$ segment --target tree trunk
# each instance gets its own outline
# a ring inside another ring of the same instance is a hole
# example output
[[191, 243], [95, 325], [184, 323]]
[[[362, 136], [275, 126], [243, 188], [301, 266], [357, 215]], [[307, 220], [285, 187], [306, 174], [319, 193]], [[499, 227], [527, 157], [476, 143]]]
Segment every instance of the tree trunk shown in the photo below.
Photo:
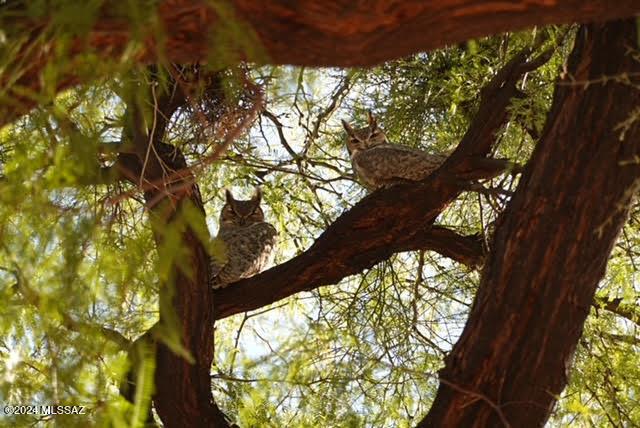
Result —
[[[189, 101], [173, 80], [167, 88], [159, 89], [150, 104], [155, 110], [156, 121], [145, 120], [138, 102], [128, 99], [121, 146], [133, 146], [133, 153], [121, 152], [116, 165], [132, 184], [143, 185], [145, 202], [157, 248], [159, 271], [167, 273], [159, 276], [160, 321], [144, 335], [155, 345], [155, 392], [153, 396], [154, 407], [165, 427], [193, 427], [200, 426], [223, 428], [229, 426], [224, 415], [213, 401], [210, 378], [210, 372], [214, 353], [213, 294], [209, 284], [209, 257], [206, 247], [210, 238], [206, 223], [203, 202], [193, 174], [188, 172], [186, 159], [179, 149], [163, 142], [169, 121], [179, 108], [185, 106]], [[157, 81], [157, 71], [151, 67], [146, 78], [152, 82]], [[168, 343], [176, 344], [179, 349], [170, 349]], [[166, 172], [182, 171], [173, 175]], [[145, 123], [152, 123], [147, 129]], [[130, 399], [134, 394], [129, 390]]]
[[[580, 28], [568, 67], [568, 74], [559, 81], [543, 136], [497, 229], [490, 254], [482, 273], [480, 286], [466, 326], [440, 374], [441, 383], [431, 410], [418, 427], [484, 427], [495, 426], [536, 427], [544, 425], [567, 382], [567, 374], [598, 284], [605, 272], [607, 260], [617, 236], [625, 221], [632, 196], [637, 188], [640, 171], [637, 158], [640, 151], [640, 123], [638, 119], [640, 63], [632, 58], [630, 50], [637, 46], [636, 21], [631, 19], [600, 25], [591, 24]], [[634, 81], [635, 86], [615, 77], [625, 77]]]

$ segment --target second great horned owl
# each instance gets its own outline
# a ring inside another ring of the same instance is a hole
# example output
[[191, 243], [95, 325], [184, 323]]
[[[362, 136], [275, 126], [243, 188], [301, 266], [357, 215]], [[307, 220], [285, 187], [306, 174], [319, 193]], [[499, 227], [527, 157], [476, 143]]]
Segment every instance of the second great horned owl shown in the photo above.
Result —
[[446, 160], [447, 156], [440, 154], [431, 154], [409, 147], [388, 142], [384, 133], [378, 126], [375, 118], [369, 111], [369, 124], [366, 128], [353, 129], [344, 119], [342, 123], [347, 133], [347, 148], [352, 161], [353, 168], [362, 185], [372, 191], [384, 186], [407, 181], [419, 181], [425, 178], [435, 170]]
[[230, 191], [226, 190], [226, 202], [220, 214], [220, 225], [217, 237], [224, 245], [224, 258], [214, 255], [211, 259], [211, 270], [210, 283], [213, 288], [220, 288], [234, 282], [255, 275], [272, 264], [277, 235], [277, 231], [271, 224], [264, 221], [264, 214], [260, 206], [262, 194], [259, 188], [250, 200], [236, 200]]

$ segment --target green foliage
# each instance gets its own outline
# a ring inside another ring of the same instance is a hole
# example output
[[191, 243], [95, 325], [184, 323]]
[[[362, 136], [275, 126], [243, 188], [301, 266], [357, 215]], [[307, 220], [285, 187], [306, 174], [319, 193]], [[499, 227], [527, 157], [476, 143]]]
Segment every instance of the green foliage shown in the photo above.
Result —
[[[71, 38], [88, 30], [104, 2], [61, 2], [47, 37], [57, 37], [59, 52], [43, 72], [43, 93], [29, 94], [44, 105], [0, 132], [0, 321], [0, 402], [15, 404], [76, 404], [88, 406], [89, 414], [60, 420], [40, 419], [43, 426], [142, 425], [152, 390], [153, 359], [141, 358], [136, 403], [128, 403], [117, 392], [130, 367], [125, 345], [152, 327], [162, 311], [171, 317], [171, 308], [157, 298], [161, 290], [171, 296], [176, 275], [195, 276], [182, 238], [184, 230], [193, 230], [212, 256], [223, 260], [226, 252], [214, 236], [226, 186], [240, 197], [251, 195], [254, 186], [263, 186], [265, 215], [281, 233], [276, 262], [283, 262], [307, 249], [322, 231], [366, 194], [353, 175], [339, 119], [344, 118], [364, 123], [367, 109], [377, 113], [390, 141], [434, 151], [453, 151], [476, 114], [481, 87], [521, 48], [536, 45], [541, 31], [507, 34], [394, 61], [367, 70], [303, 69], [292, 67], [228, 68], [190, 88], [193, 102], [168, 118], [164, 142], [179, 148], [191, 166], [208, 157], [256, 100], [245, 82], [251, 79], [265, 91], [266, 107], [278, 120], [263, 114], [220, 158], [199, 168], [196, 175], [207, 214], [206, 226], [197, 206], [184, 204], [169, 227], [145, 207], [137, 187], [106, 172], [133, 139], [129, 127], [159, 120], [149, 99], [170, 89], [175, 73], [187, 78], [204, 70], [172, 65], [148, 70], [132, 61], [149, 31], [162, 40], [163, 35], [149, 2], [122, 2], [112, 13], [129, 18], [134, 38], [117, 63], [107, 63], [89, 54], [71, 63], [68, 59]], [[279, 427], [411, 427], [427, 411], [438, 386], [436, 373], [464, 326], [480, 274], [434, 253], [401, 253], [338, 284], [303, 293], [255, 312], [225, 319], [216, 324], [216, 354], [212, 373], [215, 402], [242, 426]], [[595, 307], [576, 355], [570, 386], [564, 393], [551, 423], [555, 426], [632, 426], [640, 424], [637, 321]], [[511, 103], [509, 123], [498, 134], [495, 155], [525, 164], [543, 129], [556, 77], [569, 50], [566, 29], [545, 28], [546, 41], [536, 49], [559, 45], [550, 63], [528, 74], [521, 86], [522, 96]], [[484, 184], [502, 192], [462, 194], [438, 219], [438, 223], [464, 234], [482, 233], [489, 243], [493, 224], [517, 185], [517, 178], [506, 174]], [[620, 297], [629, 308], [637, 302], [638, 211], [636, 207], [613, 255], [599, 294], [601, 298]], [[238, 23], [228, 2], [210, 2], [224, 19], [212, 42], [211, 69], [220, 70], [250, 46], [255, 57], [262, 55], [256, 37]], [[54, 96], [62, 71], [69, 67], [110, 69], [112, 78]], [[156, 331], [158, 339], [189, 359], [174, 322]], [[2, 48], [2, 67], [17, 56], [15, 39]], [[34, 17], [43, 16], [49, 2], [32, 2], [24, 13]], [[0, 419], [20, 427], [35, 423], [37, 416]], [[143, 113], [132, 119], [128, 107], [139, 106]], [[0, 93], [0, 103], [10, 103], [8, 94]]]

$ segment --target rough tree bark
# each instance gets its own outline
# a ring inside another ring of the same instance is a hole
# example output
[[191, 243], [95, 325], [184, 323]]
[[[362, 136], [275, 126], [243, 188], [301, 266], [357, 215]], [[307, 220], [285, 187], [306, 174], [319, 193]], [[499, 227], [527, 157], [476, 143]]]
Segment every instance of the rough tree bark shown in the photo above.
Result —
[[[184, 173], [167, 180], [172, 171], [186, 171], [187, 164], [183, 155], [176, 147], [163, 143], [168, 122], [179, 107], [184, 107], [188, 102], [179, 85], [159, 94], [153, 104], [155, 120], [145, 120], [137, 103], [131, 99], [127, 104], [122, 144], [132, 152], [121, 153], [115, 168], [127, 179], [136, 185], [143, 184], [145, 201], [158, 250], [160, 264], [169, 267], [169, 278], [160, 283], [160, 322], [144, 336], [154, 343], [156, 361], [154, 407], [166, 427], [202, 426], [229, 427], [224, 415], [214, 403], [209, 379], [213, 353], [213, 321], [212, 310], [213, 298], [209, 283], [209, 256], [205, 247], [208, 237], [204, 208], [198, 187], [192, 174]], [[192, 362], [171, 350], [157, 335], [162, 333], [177, 330], [182, 345], [192, 357]], [[171, 250], [164, 245], [167, 240], [172, 244]]]
[[[419, 427], [483, 427], [494, 426], [541, 427], [549, 417], [557, 398], [567, 384], [567, 374], [599, 281], [603, 277], [608, 257], [618, 234], [625, 221], [630, 200], [637, 188], [640, 174], [640, 122], [635, 114], [640, 103], [640, 63], [630, 55], [637, 42], [635, 20], [583, 26], [578, 33], [566, 75], [559, 81], [543, 135], [496, 232], [490, 255], [482, 273], [480, 286], [463, 334], [446, 360], [446, 366], [440, 373], [440, 386], [432, 408]], [[623, 83], [628, 77], [636, 86]]]
[[[210, 59], [217, 40], [227, 44], [236, 42], [236, 46], [226, 46], [224, 51], [237, 53], [222, 61], [247, 60], [271, 64], [292, 64], [312, 66], [366, 66], [482, 36], [539, 25], [605, 20], [632, 16], [640, 11], [640, 3], [636, 0], [576, 0], [534, 1], [512, 0], [493, 2], [478, 0], [374, 0], [363, 2], [348, 0], [330, 0], [319, 2], [314, 0], [257, 2], [252, 0], [232, 0], [225, 6], [212, 7], [213, 3], [200, 0], [168, 0], [158, 4], [158, 26], [151, 23], [146, 27], [164, 29], [164, 34], [147, 34], [136, 57], [141, 61], [154, 62], [161, 58], [178, 63], [191, 63]], [[15, 0], [0, 6], [0, 26], [10, 40], [22, 40], [21, 55], [0, 74], [3, 101], [0, 110], [0, 124], [7, 123], [42, 100], [36, 96], [42, 89], [41, 72], [50, 61], [54, 61], [56, 33], [50, 29], [51, 21], [43, 14], [34, 19], [27, 15], [25, 1]], [[90, 30], [71, 45], [71, 55], [57, 68], [60, 72], [56, 85], [59, 90], [95, 77], [95, 66], [87, 70], [75, 56], [90, 50], [103, 57], [118, 58], [141, 28], [134, 29], [125, 17], [127, 9], [121, 3], [107, 1]], [[229, 21], [242, 26], [239, 32], [225, 26]]]

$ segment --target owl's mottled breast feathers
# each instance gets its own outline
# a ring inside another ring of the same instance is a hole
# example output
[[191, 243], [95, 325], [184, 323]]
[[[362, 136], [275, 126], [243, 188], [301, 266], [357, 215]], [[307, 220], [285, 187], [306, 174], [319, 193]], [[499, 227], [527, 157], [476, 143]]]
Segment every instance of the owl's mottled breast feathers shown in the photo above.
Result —
[[273, 260], [274, 250], [277, 240], [277, 231], [271, 224], [264, 222], [260, 222], [241, 229], [222, 230], [218, 237], [225, 243], [227, 263], [219, 271], [217, 277], [218, 283], [226, 284], [255, 275], [271, 264]]
[[223, 287], [238, 280], [252, 276], [263, 270], [273, 262], [274, 251], [277, 240], [277, 231], [272, 225], [264, 221], [264, 215], [260, 207], [261, 195], [259, 189], [252, 198], [246, 201], [234, 199], [233, 195], [227, 190], [226, 194], [227, 202], [223, 208], [220, 217], [220, 228], [217, 238], [224, 244], [224, 258], [212, 257], [211, 269], [211, 286], [215, 288]]
[[441, 165], [446, 159], [448, 155], [440, 154], [433, 154], [402, 145], [389, 143], [383, 130], [379, 127], [375, 118], [369, 111], [369, 123], [367, 127], [355, 129], [350, 126], [347, 122], [343, 121], [343, 126], [347, 134], [347, 148], [352, 161], [353, 169], [362, 185], [370, 190], [375, 190], [381, 187], [408, 181], [419, 181], [424, 179]]

